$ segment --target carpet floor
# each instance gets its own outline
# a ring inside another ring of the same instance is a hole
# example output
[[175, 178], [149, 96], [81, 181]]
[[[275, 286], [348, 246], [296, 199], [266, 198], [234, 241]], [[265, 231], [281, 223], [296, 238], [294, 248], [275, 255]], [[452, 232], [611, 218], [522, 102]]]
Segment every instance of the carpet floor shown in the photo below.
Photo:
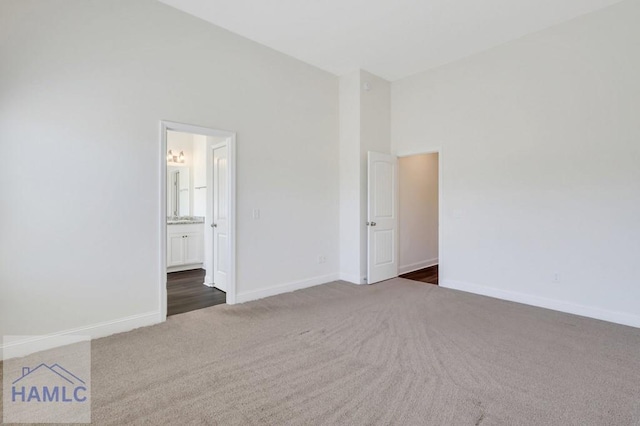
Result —
[[461, 292], [399, 278], [367, 287], [336, 282], [240, 305], [221, 305], [170, 317], [165, 323], [93, 341], [92, 350], [92, 417], [94, 424], [120, 424], [355, 425], [385, 424], [420, 425], [640, 425], [640, 330], [595, 320]]

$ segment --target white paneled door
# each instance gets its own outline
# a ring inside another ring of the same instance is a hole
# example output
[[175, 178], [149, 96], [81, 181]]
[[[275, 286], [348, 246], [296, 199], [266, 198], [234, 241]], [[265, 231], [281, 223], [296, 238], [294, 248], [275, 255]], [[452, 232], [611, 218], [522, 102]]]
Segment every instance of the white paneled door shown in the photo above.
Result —
[[398, 276], [398, 262], [397, 255], [398, 245], [398, 204], [397, 157], [391, 155], [374, 152], [368, 152], [368, 220], [367, 224], [368, 244], [368, 251], [367, 282], [370, 284], [393, 278]]
[[229, 219], [228, 215], [229, 209], [229, 165], [228, 144], [217, 147], [213, 147], [213, 185], [214, 189], [213, 194], [213, 236], [214, 242], [213, 247], [214, 263], [213, 261], [214, 276], [213, 278], [215, 287], [226, 292], [228, 284], [229, 262]]

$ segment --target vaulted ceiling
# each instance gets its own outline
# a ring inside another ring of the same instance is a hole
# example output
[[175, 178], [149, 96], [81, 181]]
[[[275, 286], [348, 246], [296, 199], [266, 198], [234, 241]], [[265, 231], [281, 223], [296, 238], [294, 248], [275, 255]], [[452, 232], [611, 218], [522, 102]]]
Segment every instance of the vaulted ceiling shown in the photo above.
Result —
[[160, 0], [164, 3], [330, 72], [339, 75], [361, 68], [392, 81], [459, 59], [553, 25], [616, 3], [621, 0], [270, 0]]

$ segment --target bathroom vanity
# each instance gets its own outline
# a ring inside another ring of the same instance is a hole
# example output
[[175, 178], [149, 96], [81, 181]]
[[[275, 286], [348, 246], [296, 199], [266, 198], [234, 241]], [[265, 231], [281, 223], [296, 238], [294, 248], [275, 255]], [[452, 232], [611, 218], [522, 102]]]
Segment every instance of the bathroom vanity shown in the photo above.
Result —
[[167, 271], [172, 272], [202, 268], [204, 259], [204, 218], [200, 217], [171, 217], [167, 219]]

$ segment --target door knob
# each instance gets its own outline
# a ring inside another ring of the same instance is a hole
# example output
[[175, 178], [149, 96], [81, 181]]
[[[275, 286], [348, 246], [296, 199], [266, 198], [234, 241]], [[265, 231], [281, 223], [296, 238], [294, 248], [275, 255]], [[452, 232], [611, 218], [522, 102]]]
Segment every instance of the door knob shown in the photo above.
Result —
[[211, 224], [212, 229], [213, 228], [217, 227], [217, 224], [213, 223], [214, 224]]
[[376, 222], [371, 222], [371, 226], [376, 226]]

